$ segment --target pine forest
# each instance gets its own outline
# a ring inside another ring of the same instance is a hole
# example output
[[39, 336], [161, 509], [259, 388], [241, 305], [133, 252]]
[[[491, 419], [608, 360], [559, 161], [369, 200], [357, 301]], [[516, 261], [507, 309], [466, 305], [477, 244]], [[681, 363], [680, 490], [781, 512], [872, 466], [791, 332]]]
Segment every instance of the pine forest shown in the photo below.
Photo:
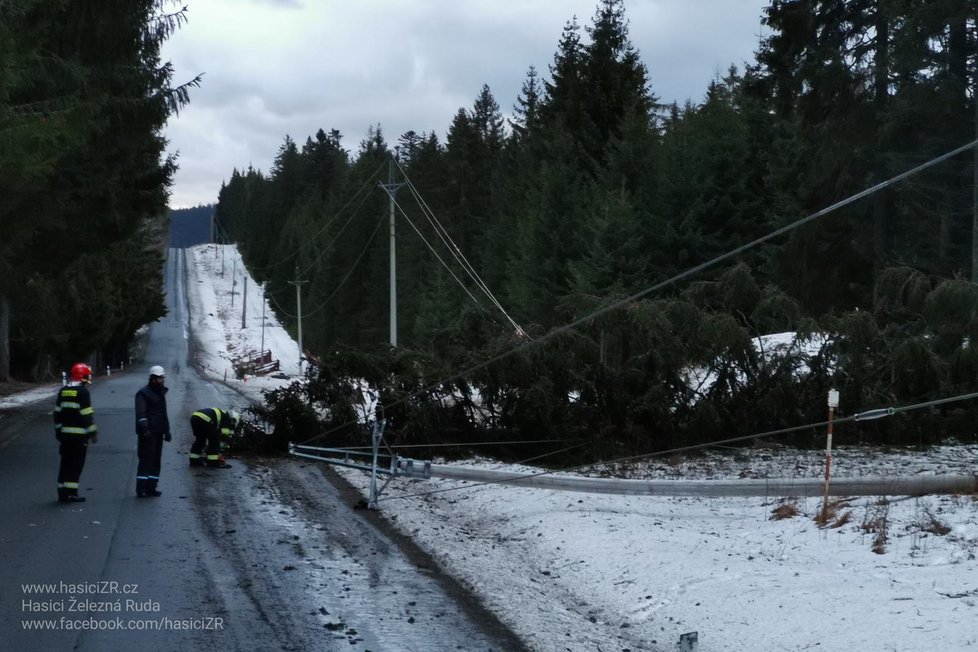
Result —
[[[528, 440], [579, 441], [591, 457], [678, 449], [704, 442], [735, 441], [825, 420], [828, 390], [845, 395], [847, 415], [893, 406], [893, 418], [857, 422], [847, 432], [860, 443], [925, 445], [952, 437], [975, 440], [978, 390], [978, 264], [976, 170], [978, 8], [973, 0], [771, 0], [754, 60], [704, 80], [701, 101], [664, 104], [655, 93], [656, 79], [630, 41], [624, 1], [599, 0], [589, 20], [568, 19], [546, 71], [529, 66], [518, 98], [496, 98], [485, 85], [443, 132], [387, 134], [374, 125], [354, 148], [327, 122], [314, 134], [287, 134], [268, 168], [231, 169], [218, 195], [213, 225], [219, 242], [236, 243], [277, 313], [293, 330], [298, 327], [297, 283], [310, 379], [271, 396], [263, 414], [287, 442], [296, 429], [316, 428], [339, 441], [364, 437], [350, 417], [362, 381], [381, 394], [391, 439], [403, 444]], [[11, 367], [42, 375], [58, 357], [97, 349], [107, 356], [128, 344], [136, 327], [160, 315], [159, 238], [172, 161], [162, 160], [159, 128], [188, 96], [157, 57], [160, 40], [180, 22], [157, 2], [61, 2], [18, 2], [0, 17], [0, 62], [17, 74], [0, 76], [0, 265], [0, 297], [10, 315]], [[396, 347], [389, 325], [392, 205], [395, 218], [397, 301]], [[824, 442], [824, 428], [799, 428], [778, 441], [806, 446]], [[764, 336], [793, 332], [795, 345], [767, 351]], [[65, 31], [65, 15], [88, 26], [85, 38]]]

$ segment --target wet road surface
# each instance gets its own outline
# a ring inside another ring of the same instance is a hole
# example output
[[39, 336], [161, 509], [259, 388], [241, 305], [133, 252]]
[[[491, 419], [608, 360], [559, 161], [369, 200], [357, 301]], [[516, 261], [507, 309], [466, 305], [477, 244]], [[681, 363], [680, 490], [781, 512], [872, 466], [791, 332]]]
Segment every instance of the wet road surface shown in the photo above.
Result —
[[[170, 250], [166, 280], [169, 314], [151, 329], [143, 362], [125, 373], [97, 378], [91, 393], [101, 437], [90, 448], [79, 492], [89, 500], [77, 505], [56, 503], [57, 448], [50, 413], [54, 399], [11, 411], [0, 421], [0, 648], [4, 650], [204, 650], [521, 650], [521, 642], [411, 545], [385, 529], [375, 514], [353, 509], [356, 499], [328, 469], [294, 460], [236, 462], [230, 470], [189, 469], [186, 458], [192, 439], [188, 420], [192, 410], [211, 405], [243, 405], [243, 399], [224, 386], [200, 379], [190, 364], [182, 250]], [[152, 363], [167, 367], [168, 402], [174, 440], [164, 446], [159, 498], [135, 497], [136, 454], [132, 402]]]

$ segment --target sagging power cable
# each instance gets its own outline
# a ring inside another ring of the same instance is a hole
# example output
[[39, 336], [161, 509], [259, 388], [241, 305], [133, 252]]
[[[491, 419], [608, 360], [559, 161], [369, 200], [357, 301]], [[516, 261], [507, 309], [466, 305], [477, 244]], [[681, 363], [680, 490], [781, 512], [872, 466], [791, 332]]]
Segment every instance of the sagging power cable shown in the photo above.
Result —
[[[339, 208], [325, 223], [302, 241], [297, 249], [280, 259], [261, 266], [250, 267], [251, 272], [266, 272], [276, 268], [282, 264], [291, 263], [308, 247], [317, 246], [316, 238], [332, 225], [355, 200], [360, 196], [360, 201], [356, 209], [334, 238], [333, 241], [343, 232], [365, 201], [369, 194], [368, 190], [373, 187], [374, 180], [378, 178], [381, 170], [387, 161], [382, 161], [378, 166], [365, 180], [344, 205]], [[301, 271], [303, 274], [308, 273], [312, 265]], [[321, 251], [327, 247], [319, 247]], [[314, 262], [319, 260], [318, 256]]]
[[[561, 473], [568, 473], [592, 468], [599, 465], [608, 465], [626, 463], [731, 444], [778, 436], [804, 430], [826, 427], [830, 421], [824, 420], [818, 422], [698, 444], [659, 451], [578, 465], [561, 469], [541, 471], [512, 478], [473, 483], [457, 487], [446, 487], [430, 491], [408, 493], [379, 498], [378, 502], [416, 497], [445, 492], [470, 490], [482, 486], [506, 483]], [[834, 424], [874, 420], [929, 407], [978, 398], [978, 392], [971, 393], [904, 406], [872, 409], [845, 417], [833, 419]]]
[[481, 304], [462, 282], [451, 268], [446, 264], [444, 260], [429, 242], [399, 204], [391, 190], [383, 186], [388, 194], [393, 204], [421, 239], [424, 244], [428, 247], [442, 265], [449, 273], [472, 300], [477, 305], [482, 308]]
[[[382, 407], [391, 408], [421, 396], [432, 388], [451, 383], [459, 379], [468, 377], [478, 371], [528, 348], [541, 345], [598, 317], [697, 274], [817, 219], [947, 160], [978, 145], [978, 140], [973, 140], [968, 143], [877, 184], [762, 236], [622, 299], [615, 301], [571, 322], [554, 328], [534, 340], [530, 340], [441, 380], [424, 386]], [[348, 423], [336, 427], [309, 439], [305, 443], [315, 441], [354, 424]]]
[[477, 286], [498, 309], [521, 336], [526, 336], [525, 332], [504, 308], [451, 237], [447, 230], [436, 217], [433, 211], [416, 188], [399, 162], [394, 161], [419, 207], [443, 243], [455, 259]]

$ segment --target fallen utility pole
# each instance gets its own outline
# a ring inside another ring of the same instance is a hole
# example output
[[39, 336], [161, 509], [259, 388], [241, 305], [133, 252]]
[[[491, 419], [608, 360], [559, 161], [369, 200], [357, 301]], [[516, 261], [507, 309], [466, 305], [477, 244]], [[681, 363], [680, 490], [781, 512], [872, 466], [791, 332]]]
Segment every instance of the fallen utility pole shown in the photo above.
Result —
[[[790, 496], [794, 497], [821, 496], [826, 489], [823, 480], [817, 478], [803, 479], [783, 479], [777, 478], [722, 480], [642, 480], [564, 476], [549, 474], [523, 474], [511, 472], [435, 465], [408, 460], [399, 460], [397, 466], [404, 477], [433, 477], [489, 483], [503, 483], [517, 486], [579, 492], [630, 495], [723, 497], [758, 496]], [[835, 478], [827, 489], [831, 495], [844, 496], [920, 495], [939, 493], [970, 493], [978, 491], [978, 475], [943, 475], [937, 476]]]
[[795, 497], [821, 497], [825, 491], [834, 496], [895, 496], [937, 494], [961, 494], [978, 493], [978, 474], [937, 475], [933, 476], [834, 478], [828, 489], [821, 478], [780, 478], [717, 480], [646, 480], [599, 478], [557, 475], [545, 472], [531, 474], [433, 464], [431, 462], [398, 457], [394, 454], [375, 456], [373, 452], [294, 445], [289, 449], [292, 455], [371, 472], [406, 478], [439, 478], [481, 483], [492, 483], [564, 491], [625, 495], [719, 497], [765, 497], [772, 496]]

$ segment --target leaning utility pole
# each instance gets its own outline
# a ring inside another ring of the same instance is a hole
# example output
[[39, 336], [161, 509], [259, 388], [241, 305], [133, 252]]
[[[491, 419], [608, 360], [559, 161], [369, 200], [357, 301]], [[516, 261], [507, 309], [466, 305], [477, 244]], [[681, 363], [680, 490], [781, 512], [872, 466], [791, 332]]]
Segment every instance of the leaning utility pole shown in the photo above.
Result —
[[297, 319], [299, 358], [299, 369], [302, 370], [303, 350], [302, 325], [301, 292], [300, 286], [308, 281], [299, 279], [299, 268], [297, 263], [295, 267], [296, 280], [288, 282], [291, 284], [295, 285], [297, 296]]
[[389, 254], [390, 314], [390, 346], [397, 347], [397, 313], [396, 280], [395, 231], [395, 195], [397, 190], [402, 184], [394, 183], [394, 161], [392, 157], [389, 161], [389, 178], [387, 184], [379, 184], [389, 195], [389, 236], [390, 250]]

